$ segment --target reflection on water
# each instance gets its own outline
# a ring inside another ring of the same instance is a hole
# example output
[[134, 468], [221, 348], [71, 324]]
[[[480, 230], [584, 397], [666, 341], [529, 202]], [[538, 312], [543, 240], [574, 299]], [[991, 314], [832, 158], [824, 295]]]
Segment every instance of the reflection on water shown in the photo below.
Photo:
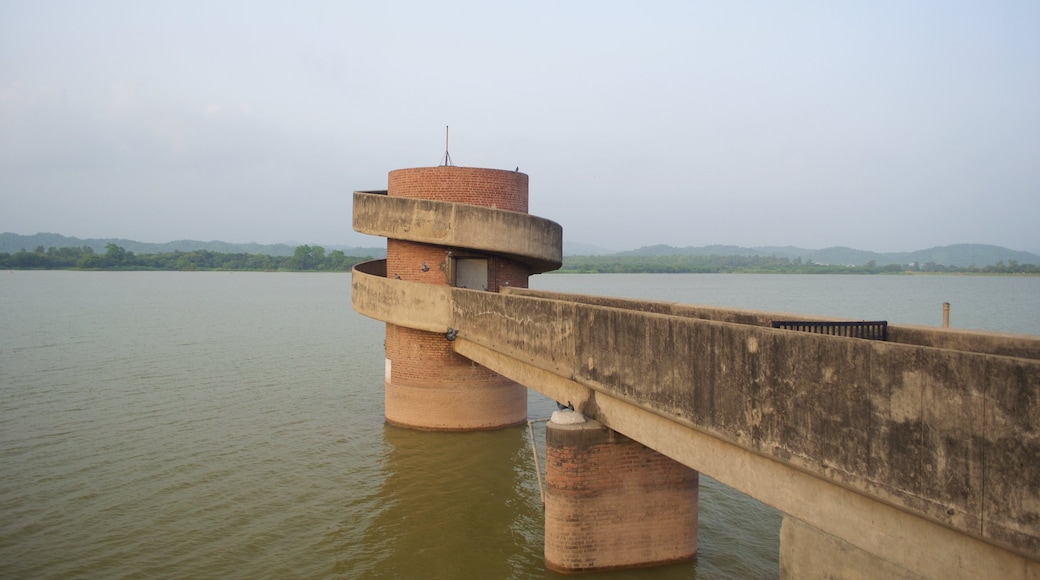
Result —
[[[385, 460], [381, 488], [364, 508], [374, 515], [365, 525], [365, 557], [354, 560], [352, 568], [340, 569], [350, 577], [395, 578], [568, 578], [543, 569], [543, 517], [527, 427], [475, 433], [443, 433], [415, 431], [389, 425], [384, 427]], [[668, 578], [776, 578], [780, 514], [708, 478], [702, 478], [700, 526], [701, 554], [697, 562], [640, 570], [581, 575], [589, 579]], [[544, 428], [535, 431], [543, 466]]]
[[366, 562], [374, 576], [404, 578], [496, 578], [527, 577], [541, 570], [541, 508], [536, 482], [527, 468], [532, 461], [525, 429], [514, 428], [488, 432], [460, 433], [421, 432], [387, 425], [383, 432], [386, 456], [378, 513], [366, 534], [365, 543], [384, 547], [377, 563]]

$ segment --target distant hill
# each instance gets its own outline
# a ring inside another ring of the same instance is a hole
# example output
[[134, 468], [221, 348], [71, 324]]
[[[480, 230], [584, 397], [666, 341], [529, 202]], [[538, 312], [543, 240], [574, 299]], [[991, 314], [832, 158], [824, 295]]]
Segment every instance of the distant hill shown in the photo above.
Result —
[[[32, 251], [39, 246], [48, 247], [91, 247], [96, 253], [104, 253], [107, 244], [112, 243], [136, 254], [148, 254], [171, 253], [176, 251], [187, 252], [201, 250], [223, 253], [238, 253], [259, 254], [275, 256], [292, 256], [297, 245], [283, 244], [233, 243], [218, 241], [179, 240], [163, 243], [149, 243], [123, 239], [83, 239], [50, 233], [40, 233], [33, 235], [21, 235], [3, 232], [0, 236], [0, 252], [13, 253], [23, 250]], [[349, 256], [369, 256], [375, 258], [385, 257], [385, 248], [340, 246], [338, 245], [306, 244], [322, 246], [327, 251], [340, 250]]]
[[596, 245], [564, 241], [563, 246], [563, 256], [590, 256], [609, 255], [614, 254], [614, 250], [609, 250]]
[[[833, 247], [821, 249], [805, 249], [792, 246], [745, 247], [729, 245], [714, 245], [681, 248], [665, 245], [648, 246], [633, 250], [615, 253], [595, 245], [565, 242], [564, 256], [760, 256], [807, 260], [820, 264], [863, 266], [872, 261], [878, 266], [934, 263], [953, 267], [988, 266], [1001, 262], [1040, 265], [1040, 255], [991, 245], [979, 244], [958, 244], [908, 252], [881, 253], [842, 247]], [[292, 256], [297, 244], [277, 244], [235, 243], [216, 241], [179, 240], [165, 243], [148, 243], [122, 239], [83, 239], [50, 233], [40, 233], [29, 236], [3, 232], [0, 236], [0, 252], [13, 253], [23, 249], [31, 251], [38, 247], [78, 247], [89, 246], [99, 253], [104, 253], [106, 244], [112, 243], [136, 254], [152, 254], [201, 250], [224, 253], [242, 253], [278, 256]], [[385, 247], [356, 247], [336, 245], [308, 244], [322, 246], [327, 251], [340, 250], [349, 256], [385, 257]]]
[[994, 265], [1001, 261], [1040, 265], [1040, 255], [991, 245], [979, 244], [956, 244], [909, 252], [880, 253], [843, 247], [833, 247], [815, 250], [790, 246], [774, 247], [746, 247], [723, 245], [678, 248], [665, 245], [650, 246], [615, 254], [619, 256], [667, 256], [671, 255], [712, 256], [760, 256], [807, 260], [819, 264], [848, 265], [862, 266], [872, 261], [879, 266], [894, 264], [906, 265], [912, 263], [925, 264], [930, 262], [955, 267], [985, 266]]

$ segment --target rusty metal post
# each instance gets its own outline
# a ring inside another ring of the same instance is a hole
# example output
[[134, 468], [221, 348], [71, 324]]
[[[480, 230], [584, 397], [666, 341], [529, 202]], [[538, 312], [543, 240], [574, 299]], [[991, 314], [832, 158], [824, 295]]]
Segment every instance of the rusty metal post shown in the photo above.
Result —
[[950, 302], [943, 302], [943, 328], [949, 328]]

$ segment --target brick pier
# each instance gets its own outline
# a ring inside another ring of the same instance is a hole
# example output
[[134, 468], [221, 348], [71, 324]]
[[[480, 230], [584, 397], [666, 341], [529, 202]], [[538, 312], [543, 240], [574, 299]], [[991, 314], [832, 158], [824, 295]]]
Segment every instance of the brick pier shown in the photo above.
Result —
[[562, 573], [656, 565], [693, 559], [697, 552], [698, 472], [685, 466], [593, 421], [564, 426], [550, 421], [546, 427], [545, 561], [548, 568]]

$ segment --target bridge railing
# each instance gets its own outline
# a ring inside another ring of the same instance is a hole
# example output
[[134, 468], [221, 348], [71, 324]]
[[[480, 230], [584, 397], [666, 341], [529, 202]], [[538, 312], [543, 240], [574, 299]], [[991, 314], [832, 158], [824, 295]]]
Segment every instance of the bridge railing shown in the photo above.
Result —
[[791, 330], [809, 333], [883, 341], [887, 340], [887, 321], [816, 321], [794, 320], [777, 320], [771, 322], [772, 328]]
[[463, 340], [590, 389], [597, 397], [626, 401], [653, 414], [916, 515], [1040, 561], [1040, 528], [1037, 524], [1040, 488], [1036, 467], [1040, 449], [1040, 360], [990, 353], [1021, 342], [1023, 353], [1040, 351], [1038, 337], [934, 329], [935, 333], [953, 336], [936, 349], [937, 339], [914, 345], [892, 336], [903, 327], [891, 324], [888, 340], [859, 340], [771, 328], [771, 321], [797, 318], [669, 304], [516, 289], [495, 293], [452, 289], [452, 326]]

